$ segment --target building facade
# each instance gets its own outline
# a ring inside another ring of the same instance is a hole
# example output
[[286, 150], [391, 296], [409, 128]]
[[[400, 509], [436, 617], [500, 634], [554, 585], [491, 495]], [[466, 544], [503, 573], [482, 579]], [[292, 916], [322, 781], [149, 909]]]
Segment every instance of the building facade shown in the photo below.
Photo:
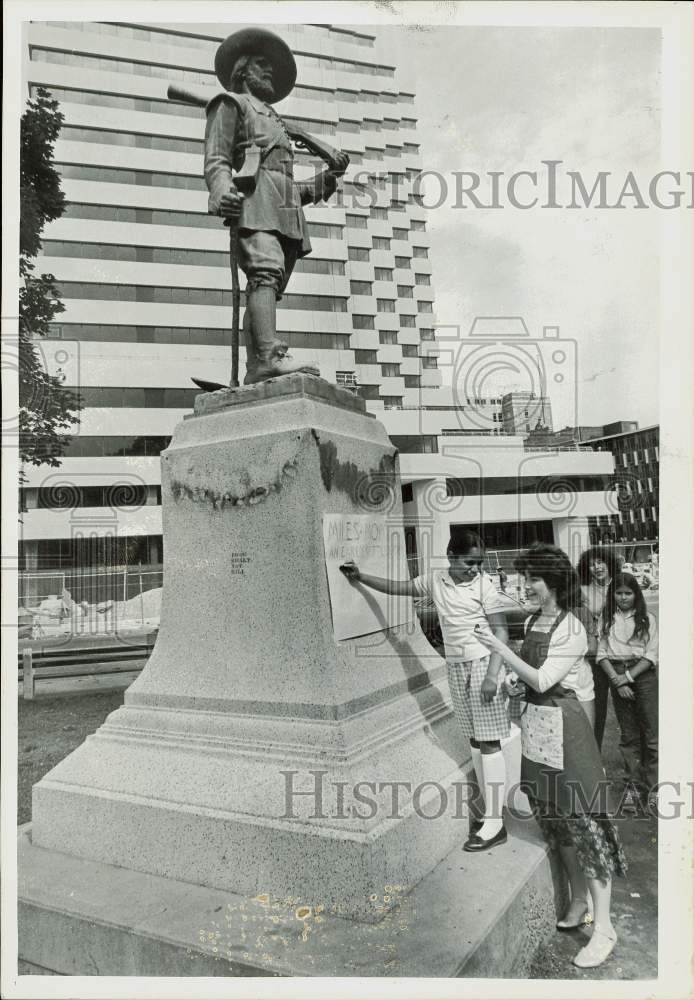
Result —
[[595, 451], [611, 453], [614, 461], [614, 487], [610, 513], [599, 517], [592, 527], [594, 541], [613, 542], [657, 541], [659, 536], [659, 427], [655, 425], [638, 429], [638, 424], [621, 422], [604, 426], [604, 434], [587, 442]]

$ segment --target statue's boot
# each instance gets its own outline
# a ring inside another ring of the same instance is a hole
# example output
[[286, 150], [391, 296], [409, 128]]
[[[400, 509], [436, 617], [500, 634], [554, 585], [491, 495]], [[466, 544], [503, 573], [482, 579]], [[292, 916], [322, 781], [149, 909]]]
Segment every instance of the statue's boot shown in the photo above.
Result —
[[248, 385], [287, 374], [298, 372], [320, 376], [318, 367], [295, 362], [287, 353], [289, 345], [277, 339], [276, 328], [276, 299], [274, 287], [262, 285], [252, 289], [246, 293], [247, 301], [244, 329], [248, 351], [247, 356], [247, 369], [243, 384]]

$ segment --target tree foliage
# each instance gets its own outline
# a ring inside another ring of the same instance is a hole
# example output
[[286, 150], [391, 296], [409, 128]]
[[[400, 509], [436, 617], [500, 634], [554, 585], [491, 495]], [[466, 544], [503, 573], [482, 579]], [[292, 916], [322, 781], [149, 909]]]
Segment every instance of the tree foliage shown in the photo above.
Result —
[[62, 216], [66, 204], [60, 177], [53, 165], [53, 149], [63, 121], [58, 105], [47, 90], [39, 88], [36, 98], [30, 101], [21, 120], [20, 141], [20, 248], [19, 270], [21, 282], [19, 300], [19, 440], [20, 461], [25, 464], [58, 466], [69, 438], [63, 433], [70, 429], [80, 408], [77, 397], [63, 387], [60, 369], [56, 375], [50, 375], [39, 338], [50, 334], [49, 324], [64, 309], [54, 275], [45, 273], [36, 276], [34, 260], [41, 249], [41, 235], [46, 224]]

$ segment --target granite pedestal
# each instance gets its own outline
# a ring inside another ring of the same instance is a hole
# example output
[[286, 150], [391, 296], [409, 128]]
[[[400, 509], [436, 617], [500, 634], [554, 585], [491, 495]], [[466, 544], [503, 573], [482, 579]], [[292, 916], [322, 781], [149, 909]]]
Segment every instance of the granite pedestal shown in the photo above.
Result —
[[[323, 552], [323, 515], [385, 514], [397, 523], [401, 511], [397, 454], [380, 423], [365, 413], [363, 401], [312, 376], [295, 375], [243, 389], [198, 397], [195, 414], [178, 425], [161, 461], [165, 572], [160, 633], [149, 663], [125, 694], [125, 702], [96, 733], [34, 786], [32, 826], [24, 842], [24, 857], [53, 858], [59, 896], [61, 871], [85, 872], [78, 892], [87, 906], [105, 872], [122, 870], [130, 893], [149, 876], [164, 890], [232, 894], [236, 900], [271, 900], [357, 925], [378, 925], [442, 859], [459, 850], [467, 832], [464, 773], [468, 755], [450, 708], [443, 664], [414, 622], [341, 642], [335, 641]], [[54, 907], [41, 904], [34, 895], [23, 902], [23, 959], [43, 966], [31, 953], [36, 920], [50, 923]], [[82, 973], [58, 953], [49, 969]], [[194, 935], [196, 918], [183, 908], [176, 916]], [[392, 573], [407, 577], [403, 543]]]

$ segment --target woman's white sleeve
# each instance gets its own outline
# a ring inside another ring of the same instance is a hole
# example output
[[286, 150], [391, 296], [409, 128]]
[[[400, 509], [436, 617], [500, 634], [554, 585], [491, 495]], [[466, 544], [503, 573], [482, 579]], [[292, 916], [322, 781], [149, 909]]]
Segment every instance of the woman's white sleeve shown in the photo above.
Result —
[[584, 657], [588, 647], [586, 631], [573, 616], [567, 616], [551, 637], [547, 658], [538, 671], [538, 687], [540, 692], [544, 692], [562, 680]]

